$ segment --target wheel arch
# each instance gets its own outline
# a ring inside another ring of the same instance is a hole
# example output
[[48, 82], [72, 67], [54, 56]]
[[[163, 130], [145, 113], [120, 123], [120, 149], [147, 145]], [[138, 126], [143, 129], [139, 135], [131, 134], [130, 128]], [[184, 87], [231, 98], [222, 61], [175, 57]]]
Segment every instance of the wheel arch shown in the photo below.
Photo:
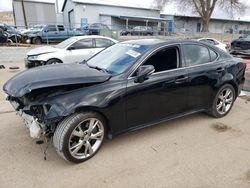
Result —
[[62, 63], [64, 62], [59, 58], [48, 58], [46, 61], [46, 65], [48, 61], [53, 60], [57, 60], [61, 62]]
[[113, 136], [113, 132], [111, 127], [109, 123], [109, 119], [106, 114], [102, 112], [100, 108], [92, 106], [80, 106], [82, 107], [77, 107], [74, 111], [73, 113], [86, 112], [95, 112], [101, 115], [105, 120], [106, 127], [107, 133], [108, 138], [112, 138]]
[[222, 79], [223, 80], [223, 84], [221, 84], [220, 88], [224, 86], [225, 84], [229, 84], [232, 85], [235, 91], [235, 96], [236, 94], [235, 98], [235, 100], [238, 95], [238, 91], [239, 93], [238, 88], [238, 87], [233, 75], [229, 73], [225, 75], [224, 75]]
[[222, 85], [228, 84], [232, 85], [235, 91], [235, 101], [238, 95], [238, 88], [236, 84], [233, 80], [231, 80], [226, 82]]

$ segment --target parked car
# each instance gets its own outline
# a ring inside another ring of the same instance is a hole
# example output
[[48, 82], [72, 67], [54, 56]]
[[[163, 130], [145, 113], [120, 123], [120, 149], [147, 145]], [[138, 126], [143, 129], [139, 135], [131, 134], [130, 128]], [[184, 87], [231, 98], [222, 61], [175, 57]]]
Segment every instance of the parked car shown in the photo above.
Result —
[[236, 55], [245, 55], [249, 56], [250, 54], [250, 35], [248, 35], [248, 36], [234, 40], [231, 42], [231, 46], [230, 53]]
[[41, 30], [45, 27], [47, 26], [43, 24], [39, 25], [34, 25], [33, 27], [26, 29], [18, 30], [24, 35], [28, 35], [28, 34], [36, 32]]
[[29, 51], [26, 56], [25, 61], [25, 67], [29, 68], [37, 66], [53, 64], [60, 63], [71, 63], [82, 62], [87, 60], [94, 55], [104, 49], [118, 42], [112, 38], [92, 35], [93, 36], [82, 36], [72, 37], [54, 46], [45, 46], [36, 48]]
[[88, 28], [85, 29], [87, 30], [89, 35], [100, 35], [101, 31], [110, 31], [110, 29], [107, 25], [99, 23], [94, 23], [90, 25], [89, 24]]
[[143, 26], [137, 26], [131, 29], [127, 29], [120, 32], [122, 33], [119, 34], [124, 35], [145, 35], [152, 36], [154, 33], [153, 28], [148, 26], [149, 27]]
[[213, 38], [201, 38], [197, 40], [200, 41], [208, 43], [218, 47], [219, 48], [226, 52], [230, 49], [229, 48], [228, 45], [225, 44]]
[[2, 44], [6, 44], [8, 39], [8, 36], [6, 32], [1, 28], [0, 29], [0, 46]]
[[42, 28], [43, 29], [30, 31], [24, 34], [24, 37], [27, 43], [37, 44], [46, 43], [47, 41], [51, 43], [56, 42], [60, 42], [70, 37], [75, 36], [80, 36], [85, 35], [85, 33], [81, 31], [76, 31], [68, 29], [67, 29], [62, 25], [46, 25]]
[[5, 34], [7, 34], [8, 40], [8, 41], [12, 43], [12, 42], [16, 42], [14, 43], [18, 42], [18, 43], [22, 41], [23, 39], [22, 35], [21, 34], [15, 27], [5, 24], [0, 24], [0, 28], [4, 31], [5, 31]]
[[29, 129], [32, 137], [37, 138], [45, 136], [53, 138], [53, 143], [59, 155], [69, 161], [76, 163], [82, 162], [94, 156], [100, 148], [104, 139], [107, 135], [111, 138], [123, 133], [128, 132], [176, 118], [199, 112], [207, 112], [217, 118], [227, 115], [232, 107], [243, 86], [246, 65], [241, 59], [237, 59], [213, 46], [195, 41], [168, 41], [156, 39], [145, 39], [118, 43], [102, 51], [95, 56], [88, 60], [86, 64], [58, 64], [49, 66], [39, 67], [21, 72], [5, 83], [3, 87], [4, 92], [8, 95], [7, 99], [22, 118]]

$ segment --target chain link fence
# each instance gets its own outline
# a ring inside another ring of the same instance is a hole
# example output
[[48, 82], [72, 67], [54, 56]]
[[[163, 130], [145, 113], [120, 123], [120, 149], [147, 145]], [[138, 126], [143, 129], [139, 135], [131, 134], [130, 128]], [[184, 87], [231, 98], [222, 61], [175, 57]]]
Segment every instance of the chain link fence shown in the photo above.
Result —
[[[88, 24], [81, 26], [80, 22], [68, 25], [62, 24], [55, 24], [51, 23], [47, 24], [34, 23], [30, 25], [30, 27], [26, 28], [22, 26], [15, 25], [15, 26], [4, 25], [4, 27], [0, 27], [0, 38], [7, 37], [5, 43], [12, 45], [21, 46], [28, 43], [31, 44], [47, 44], [58, 43], [70, 37], [76, 36], [91, 35], [100, 35], [104, 36], [111, 37], [120, 41], [135, 39], [148, 38], [175, 39], [187, 39], [210, 38], [214, 38], [226, 44], [230, 44], [232, 40], [239, 38], [240, 34], [228, 33], [208, 33], [188, 31], [184, 29], [182, 30], [174, 26], [170, 30], [165, 24], [159, 23], [146, 23], [141, 22], [133, 25], [123, 25], [119, 24], [109, 25], [101, 23], [96, 23]], [[4, 40], [0, 40], [2, 44]]]

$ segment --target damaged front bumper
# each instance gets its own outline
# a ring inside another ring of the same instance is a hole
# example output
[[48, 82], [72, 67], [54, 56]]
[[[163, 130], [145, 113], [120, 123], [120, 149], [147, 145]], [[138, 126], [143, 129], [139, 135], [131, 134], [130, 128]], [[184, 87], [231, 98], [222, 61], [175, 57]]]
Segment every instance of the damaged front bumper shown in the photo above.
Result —
[[27, 59], [29, 58], [24, 58], [25, 67], [29, 69], [30, 68], [31, 68], [43, 65], [44, 63], [44, 62], [36, 60], [31, 61], [29, 60]]
[[37, 121], [37, 119], [32, 116], [28, 114], [27, 114], [21, 110], [20, 109], [17, 113], [24, 121], [25, 125], [28, 129], [30, 133], [30, 136], [33, 138], [39, 138], [43, 135], [45, 135], [45, 125], [42, 124]]
[[17, 113], [24, 121], [25, 125], [29, 131], [32, 138], [39, 138], [43, 135], [45, 135], [45, 125], [41, 123], [39, 123], [35, 117], [26, 113], [21, 109], [18, 110], [19, 105], [18, 103], [14, 101], [10, 101], [11, 104], [16, 111], [17, 109]]

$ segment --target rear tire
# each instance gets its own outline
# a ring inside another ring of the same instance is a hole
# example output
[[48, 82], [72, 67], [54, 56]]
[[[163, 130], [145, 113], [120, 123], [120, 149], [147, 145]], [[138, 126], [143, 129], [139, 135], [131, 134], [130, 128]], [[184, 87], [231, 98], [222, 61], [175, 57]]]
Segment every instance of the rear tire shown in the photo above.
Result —
[[226, 116], [230, 111], [234, 103], [235, 99], [235, 91], [234, 87], [230, 84], [226, 84], [220, 88], [215, 97], [211, 108], [209, 112], [209, 114], [213, 116], [213, 117], [220, 118]]
[[106, 131], [105, 126], [106, 128], [105, 120], [100, 114], [93, 112], [86, 112], [82, 113], [76, 113], [72, 115], [67, 117], [60, 123], [58, 125], [54, 134], [53, 139], [53, 144], [56, 149], [57, 153], [63, 158], [68, 161], [75, 163], [80, 163], [85, 161], [91, 158], [97, 153], [101, 146], [105, 137]]

